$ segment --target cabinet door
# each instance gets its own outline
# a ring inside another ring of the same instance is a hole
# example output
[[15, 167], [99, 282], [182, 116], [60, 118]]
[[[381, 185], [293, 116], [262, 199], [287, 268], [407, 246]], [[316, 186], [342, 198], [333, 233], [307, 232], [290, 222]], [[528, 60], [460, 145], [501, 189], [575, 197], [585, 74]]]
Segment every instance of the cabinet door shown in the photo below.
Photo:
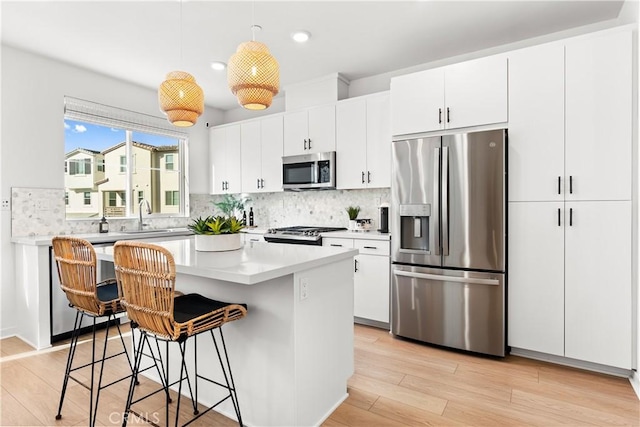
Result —
[[509, 56], [509, 149], [509, 201], [564, 201], [564, 44], [549, 44], [512, 52]]
[[372, 255], [359, 255], [355, 257], [354, 294], [354, 316], [366, 319], [387, 323], [389, 322], [389, 257], [385, 257]]
[[335, 105], [319, 106], [308, 110], [308, 141], [309, 152], [327, 152], [336, 150], [336, 126]]
[[359, 100], [340, 101], [336, 107], [336, 145], [337, 149], [336, 158], [336, 168], [337, 189], [355, 189], [367, 187], [367, 100], [360, 98]]
[[565, 356], [581, 360], [627, 369], [631, 368], [632, 317], [631, 266], [632, 261], [631, 240], [631, 202], [566, 202], [566, 219], [571, 215], [571, 224], [565, 221], [565, 336]]
[[266, 118], [261, 120], [262, 162], [261, 191], [268, 192], [273, 192], [282, 191], [282, 166], [283, 144], [283, 116], [279, 116]]
[[503, 56], [493, 56], [453, 65], [445, 68], [445, 103], [447, 111], [445, 115], [445, 127], [449, 129], [497, 123], [507, 122], [507, 59]]
[[631, 142], [632, 138], [632, 42], [631, 32], [620, 32], [603, 36], [572, 41], [566, 44], [566, 157], [565, 174], [573, 179], [572, 193], [567, 195], [568, 200], [631, 200], [632, 164]]
[[242, 193], [241, 156], [241, 129], [240, 125], [235, 125], [227, 127], [226, 144], [226, 180], [228, 184], [227, 193]]
[[209, 148], [210, 184], [210, 194], [223, 194], [225, 191], [224, 182], [226, 174], [226, 127], [210, 128], [209, 137]]
[[301, 154], [306, 154], [308, 151], [305, 141], [308, 137], [308, 125], [307, 110], [284, 114], [284, 156], [296, 155]]
[[260, 190], [259, 180], [262, 176], [261, 169], [261, 125], [260, 121], [254, 121], [241, 124], [241, 158], [242, 192], [256, 192]]
[[[564, 235], [563, 202], [518, 202], [509, 204], [508, 291], [508, 346], [562, 356], [564, 355]], [[558, 214], [562, 215], [559, 225]]]
[[392, 135], [403, 135], [438, 130], [443, 128], [444, 88], [444, 68], [437, 68], [407, 75], [391, 78], [391, 127]]
[[390, 109], [390, 97], [388, 93], [378, 96], [373, 96], [367, 99], [367, 127], [366, 131], [367, 139], [367, 146], [366, 153], [368, 174], [367, 175], [367, 188], [386, 188], [390, 187], [391, 177], [391, 148]]

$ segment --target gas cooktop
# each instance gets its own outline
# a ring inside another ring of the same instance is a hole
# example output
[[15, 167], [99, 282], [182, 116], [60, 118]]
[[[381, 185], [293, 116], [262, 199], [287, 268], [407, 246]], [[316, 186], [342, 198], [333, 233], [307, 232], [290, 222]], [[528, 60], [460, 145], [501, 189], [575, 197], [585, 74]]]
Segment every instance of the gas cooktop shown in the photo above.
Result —
[[291, 227], [268, 229], [266, 234], [264, 236], [265, 240], [269, 242], [302, 244], [321, 245], [322, 243], [320, 234], [326, 232], [346, 230], [346, 228], [336, 227], [303, 226], [302, 226], [295, 226]]

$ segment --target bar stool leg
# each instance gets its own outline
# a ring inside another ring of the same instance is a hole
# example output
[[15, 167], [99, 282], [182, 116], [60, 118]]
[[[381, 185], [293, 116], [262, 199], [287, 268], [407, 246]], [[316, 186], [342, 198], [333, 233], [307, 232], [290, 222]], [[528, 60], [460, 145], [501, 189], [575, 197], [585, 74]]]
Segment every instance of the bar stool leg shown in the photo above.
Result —
[[[144, 342], [146, 335], [141, 331], [139, 341], [138, 339], [137, 353], [134, 354], [135, 358], [133, 368], [133, 372], [128, 392], [127, 399], [123, 416], [123, 420], [122, 427], [126, 427], [132, 403], [134, 392], [135, 386], [137, 382], [137, 376], [139, 372], [144, 348]], [[135, 342], [135, 337], [133, 337], [133, 338]]]
[[[104, 366], [108, 341], [110, 327], [110, 323], [113, 316], [115, 321], [115, 316], [112, 315], [109, 315], [107, 319], [107, 326], [106, 326], [104, 343], [102, 355], [100, 370], [98, 381], [93, 418], [93, 425], [95, 425], [97, 413], [100, 394], [102, 387], [101, 387], [103, 375]], [[95, 359], [92, 364], [92, 371], [94, 367]], [[95, 332], [94, 334], [94, 340], [95, 338]], [[95, 324], [95, 317], [94, 322]], [[93, 382], [92, 387], [93, 389]]]
[[[231, 397], [238, 420], [239, 425], [242, 426], [243, 425], [240, 411], [239, 404], [236, 392], [235, 385], [232, 374], [225, 342], [221, 327], [217, 327], [219, 332], [226, 362], [226, 368], [222, 359], [217, 341], [215, 338], [213, 330], [210, 331], [212, 336], [222, 371]], [[228, 377], [226, 370], [230, 371]]]
[[62, 418], [61, 411], [63, 404], [69, 379], [72, 364], [79, 335], [79, 332], [84, 314], [80, 311], [76, 311], [76, 315], [74, 323], [74, 327], [71, 338], [68, 356], [65, 370], [65, 374], [63, 382], [58, 410], [58, 412], [55, 418], [56, 420], [60, 420]]

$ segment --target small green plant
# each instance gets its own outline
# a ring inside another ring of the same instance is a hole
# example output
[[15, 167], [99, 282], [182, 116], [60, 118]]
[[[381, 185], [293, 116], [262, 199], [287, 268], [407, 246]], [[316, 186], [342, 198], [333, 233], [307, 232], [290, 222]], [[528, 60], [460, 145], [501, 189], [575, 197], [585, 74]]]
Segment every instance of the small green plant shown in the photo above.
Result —
[[193, 220], [187, 227], [196, 234], [203, 235], [237, 234], [245, 227], [242, 221], [233, 216], [208, 216], [204, 218], [200, 217]]
[[224, 194], [222, 201], [213, 204], [223, 213], [224, 216], [229, 217], [235, 216], [243, 211], [246, 203], [251, 200], [248, 198], [237, 198], [231, 194]]
[[350, 206], [345, 209], [348, 214], [350, 220], [355, 220], [357, 217], [360, 211], [360, 207], [358, 206]]

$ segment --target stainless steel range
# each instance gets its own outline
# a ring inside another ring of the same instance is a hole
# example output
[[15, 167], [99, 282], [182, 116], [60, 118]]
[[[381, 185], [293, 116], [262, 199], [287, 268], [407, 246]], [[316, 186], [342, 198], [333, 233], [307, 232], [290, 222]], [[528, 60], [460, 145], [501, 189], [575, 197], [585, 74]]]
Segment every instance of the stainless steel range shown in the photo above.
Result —
[[336, 231], [346, 230], [345, 228], [333, 227], [303, 226], [296, 226], [292, 227], [287, 227], [271, 229], [268, 229], [266, 234], [264, 234], [264, 238], [267, 242], [284, 243], [314, 245], [322, 245], [322, 238], [321, 233]]

